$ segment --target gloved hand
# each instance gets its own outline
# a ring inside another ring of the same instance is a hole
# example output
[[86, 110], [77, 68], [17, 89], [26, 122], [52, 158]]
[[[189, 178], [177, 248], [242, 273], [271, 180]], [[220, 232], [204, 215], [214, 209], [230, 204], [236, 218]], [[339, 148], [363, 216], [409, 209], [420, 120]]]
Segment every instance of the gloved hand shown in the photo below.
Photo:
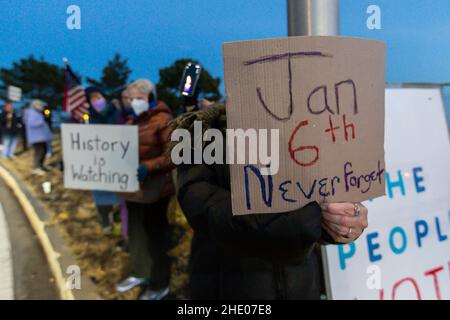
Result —
[[137, 176], [138, 180], [140, 183], [144, 182], [144, 181], [147, 177], [149, 173], [147, 166], [143, 164], [140, 164], [137, 171]]

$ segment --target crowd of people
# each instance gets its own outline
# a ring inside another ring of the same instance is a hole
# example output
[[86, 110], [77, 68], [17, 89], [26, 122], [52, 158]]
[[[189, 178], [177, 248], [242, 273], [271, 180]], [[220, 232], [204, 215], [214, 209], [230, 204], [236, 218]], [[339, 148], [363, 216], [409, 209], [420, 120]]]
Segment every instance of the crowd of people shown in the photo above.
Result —
[[51, 120], [49, 116], [45, 111], [50, 112], [46, 108], [46, 103], [40, 100], [36, 99], [31, 101], [27, 107], [21, 110], [21, 114], [17, 114], [14, 109], [14, 105], [12, 101], [6, 101], [0, 113], [0, 131], [2, 138], [2, 155], [3, 159], [13, 160], [16, 154], [16, 147], [18, 142], [18, 138], [21, 137], [22, 143], [22, 152], [27, 150], [29, 145], [33, 146], [34, 152], [33, 170], [32, 173], [38, 175], [44, 175], [50, 170], [44, 165], [45, 158], [51, 155], [51, 142], [53, 138], [51, 127]]
[[89, 106], [89, 124], [110, 124], [133, 125], [138, 126], [139, 143], [139, 167], [137, 171], [137, 176], [141, 186], [140, 191], [134, 194], [123, 194], [119, 196], [111, 192], [103, 191], [93, 191], [93, 197], [98, 209], [99, 219], [105, 229], [110, 227], [114, 220], [111, 216], [114, 206], [121, 203], [126, 210], [122, 217], [122, 230], [127, 240], [132, 265], [133, 275], [116, 284], [118, 292], [125, 292], [137, 286], [142, 286], [146, 287], [140, 298], [147, 300], [158, 300], [169, 294], [170, 260], [167, 254], [167, 249], [169, 224], [167, 218], [167, 209], [170, 198], [174, 195], [175, 189], [171, 174], [173, 167], [169, 158], [165, 154], [165, 147], [166, 141], [170, 140], [170, 131], [168, 124], [172, 117], [172, 113], [169, 107], [162, 101], [158, 101], [155, 86], [148, 80], [142, 79], [132, 83], [120, 92], [120, 108], [106, 100], [105, 95], [99, 88], [92, 87], [86, 88], [86, 95]]
[[[125, 292], [139, 286], [143, 288], [140, 300], [161, 300], [169, 295], [171, 261], [167, 254], [169, 234], [167, 211], [170, 198], [176, 195], [183, 212], [194, 232], [191, 249], [189, 273], [189, 299], [319, 299], [323, 288], [320, 261], [319, 244], [348, 243], [358, 238], [367, 226], [367, 209], [360, 203], [338, 203], [320, 204], [313, 202], [292, 212], [238, 216], [232, 215], [229, 168], [227, 164], [183, 164], [176, 167], [170, 160], [170, 136], [173, 129], [180, 128], [192, 129], [194, 120], [203, 121], [205, 127], [226, 130], [226, 107], [224, 103], [186, 99], [181, 114], [175, 117], [169, 107], [157, 97], [156, 87], [148, 79], [139, 79], [121, 89], [116, 99], [109, 101], [100, 88], [90, 87], [85, 90], [89, 108], [89, 125], [101, 124], [134, 125], [138, 126], [139, 142], [139, 165], [136, 174], [140, 183], [140, 189], [137, 193], [121, 194], [100, 190], [92, 191], [98, 214], [98, 220], [106, 234], [110, 232], [114, 221], [120, 221], [123, 235], [131, 258], [131, 274], [116, 285], [118, 292]], [[34, 150], [34, 174], [44, 174], [47, 170], [44, 162], [49, 143], [52, 139], [52, 130], [42, 111], [45, 104], [35, 99], [19, 118], [15, 115], [11, 103], [6, 103], [0, 118], [4, 158], [13, 158], [18, 135], [22, 133]]]

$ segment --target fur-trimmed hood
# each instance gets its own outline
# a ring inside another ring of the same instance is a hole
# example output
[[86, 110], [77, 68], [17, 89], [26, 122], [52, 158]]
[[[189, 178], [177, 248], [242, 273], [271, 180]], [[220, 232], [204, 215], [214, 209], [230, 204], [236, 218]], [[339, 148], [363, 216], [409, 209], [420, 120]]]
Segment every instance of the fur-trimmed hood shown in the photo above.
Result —
[[[226, 111], [224, 103], [217, 103], [205, 109], [193, 112], [185, 113], [172, 120], [169, 124], [170, 130], [181, 129], [187, 129], [193, 136], [194, 132], [194, 121], [202, 121], [202, 133], [205, 133], [206, 130], [213, 128], [218, 129], [225, 133], [227, 125], [226, 120]], [[178, 142], [171, 142], [168, 147], [168, 151], [172, 150], [172, 149]]]

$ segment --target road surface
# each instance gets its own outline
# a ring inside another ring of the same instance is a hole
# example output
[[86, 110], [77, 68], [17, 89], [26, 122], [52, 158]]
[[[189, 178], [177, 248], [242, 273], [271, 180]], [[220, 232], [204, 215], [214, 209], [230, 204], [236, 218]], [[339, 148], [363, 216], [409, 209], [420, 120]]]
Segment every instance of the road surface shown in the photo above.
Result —
[[59, 299], [56, 287], [41, 247], [20, 205], [16, 200], [14, 195], [0, 178], [0, 299], [16, 299], [20, 300], [27, 299]]

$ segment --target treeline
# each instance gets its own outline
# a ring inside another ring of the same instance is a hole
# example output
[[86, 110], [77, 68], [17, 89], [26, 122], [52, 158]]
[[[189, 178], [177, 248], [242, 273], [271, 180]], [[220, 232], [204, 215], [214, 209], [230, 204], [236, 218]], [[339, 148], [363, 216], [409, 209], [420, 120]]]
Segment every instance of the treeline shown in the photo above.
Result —
[[[42, 57], [38, 59], [32, 55], [29, 56], [13, 63], [11, 68], [0, 68], [0, 99], [5, 100], [7, 95], [7, 86], [12, 85], [22, 88], [24, 99], [40, 99], [48, 103], [51, 108], [62, 105], [64, 82], [64, 66], [53, 64], [48, 62]], [[103, 90], [109, 99], [114, 98], [120, 88], [135, 79], [129, 79], [132, 71], [128, 65], [128, 59], [123, 57], [117, 52], [113, 58], [108, 61], [102, 70], [102, 74], [99, 79], [78, 77], [84, 84], [97, 86]], [[171, 108], [175, 109], [181, 104], [181, 100], [178, 91], [183, 70], [187, 62], [192, 61], [197, 63], [197, 61], [190, 59], [181, 59], [176, 61], [170, 66], [164, 67], [159, 70], [159, 81], [157, 84], [158, 98], [166, 102]], [[219, 77], [214, 78], [207, 70], [203, 68], [202, 76], [199, 81], [200, 95], [209, 100], [216, 101], [221, 98], [220, 89], [219, 89], [221, 81]]]

